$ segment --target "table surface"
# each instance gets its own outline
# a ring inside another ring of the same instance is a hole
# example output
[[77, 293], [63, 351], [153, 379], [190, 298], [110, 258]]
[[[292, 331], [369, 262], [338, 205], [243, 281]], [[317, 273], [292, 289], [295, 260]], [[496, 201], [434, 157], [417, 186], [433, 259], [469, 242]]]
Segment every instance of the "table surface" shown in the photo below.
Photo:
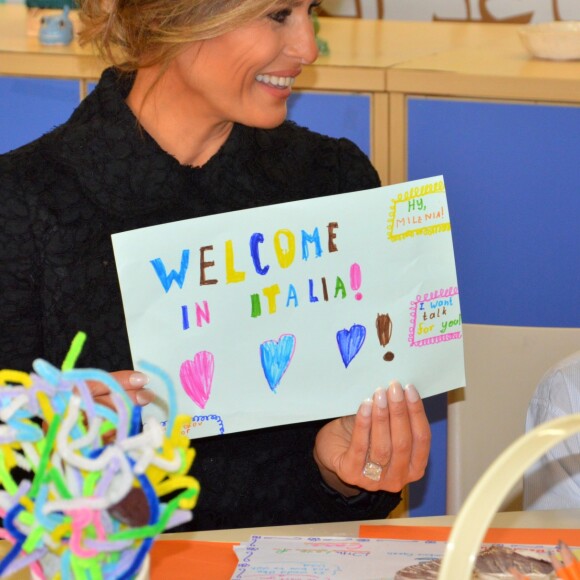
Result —
[[[328, 42], [330, 50], [329, 56], [320, 56], [314, 65], [306, 66], [294, 86], [298, 89], [306, 89], [354, 92], [419, 94], [425, 95], [521, 100], [578, 104], [580, 100], [580, 61], [550, 61], [531, 58], [519, 38], [520, 24], [467, 22], [421, 22], [320, 17], [320, 37]], [[88, 47], [80, 47], [76, 41], [67, 46], [42, 46], [36, 35], [27, 34], [29, 16], [25, 5], [0, 4], [0, 74], [6, 75], [94, 80], [98, 78], [105, 65]]]
[[[502, 24], [443, 22], [414, 22], [320, 17], [321, 26], [319, 35], [329, 43], [330, 55], [319, 57], [318, 64], [325, 65], [383, 68], [421, 56], [428, 55], [455, 47], [476, 46], [495, 44], [514, 26]], [[24, 5], [2, 4], [0, 8], [0, 53], [28, 53], [62, 55], [71, 54], [89, 57], [92, 53], [90, 48], [81, 48], [76, 41], [66, 46], [42, 46], [35, 35], [27, 35], [28, 13]]]
[[[224, 542], [240, 542], [248, 540], [252, 534], [264, 535], [293, 536], [322, 536], [357, 537], [360, 524], [379, 525], [434, 526], [452, 526], [456, 516], [435, 516], [433, 517], [401, 518], [392, 519], [301, 525], [238, 529], [180, 533], [167, 533], [160, 536], [160, 541], [173, 540], [207, 541]], [[501, 528], [537, 528], [572, 529], [577, 528], [580, 517], [580, 509], [576, 510], [554, 510], [530, 512], [506, 512], [496, 514], [490, 527]], [[29, 580], [28, 572], [21, 572], [11, 576], [9, 580]], [[0, 541], [0, 558], [6, 553], [9, 547], [8, 542]]]
[[[394, 518], [383, 520], [376, 520], [317, 524], [282, 526], [258, 528], [244, 528], [240, 529], [164, 534], [161, 539], [182, 539], [204, 541], [214, 541], [235, 542], [246, 541], [252, 534], [267, 535], [282, 535], [301, 536], [320, 535], [345, 537], [358, 536], [358, 531], [361, 524], [376, 525], [439, 526], [452, 526], [456, 516], [442, 516], [419, 517], [409, 518]], [[490, 527], [505, 528], [578, 528], [580, 517], [580, 509], [576, 510], [562, 510], [505, 512], [496, 514]]]
[[[306, 67], [299, 80], [300, 86], [375, 91], [400, 90], [409, 78], [409, 71], [436, 73], [442, 79], [445, 73], [486, 78], [493, 80], [509, 78], [580, 82], [580, 62], [559, 62], [541, 61], [530, 57], [519, 40], [518, 31], [522, 25], [467, 22], [418, 22], [320, 17], [320, 36], [329, 43], [330, 54], [319, 58], [313, 66]], [[35, 76], [52, 76], [66, 78], [97, 78], [104, 65], [93, 53], [90, 47], [80, 47], [76, 41], [67, 46], [42, 46], [36, 35], [27, 34], [29, 18], [25, 5], [0, 4], [0, 74], [13, 74]], [[387, 69], [395, 74], [387, 78]]]

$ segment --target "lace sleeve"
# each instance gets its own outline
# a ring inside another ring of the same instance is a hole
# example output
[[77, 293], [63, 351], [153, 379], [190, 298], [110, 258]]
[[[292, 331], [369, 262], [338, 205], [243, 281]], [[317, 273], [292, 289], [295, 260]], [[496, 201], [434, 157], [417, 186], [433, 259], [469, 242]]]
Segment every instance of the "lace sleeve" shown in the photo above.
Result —
[[[27, 179], [22, 168], [18, 166], [18, 159], [8, 153], [0, 158], [0, 267], [2, 288], [0, 302], [0, 368], [9, 368], [26, 371], [30, 370], [32, 360], [42, 354], [41, 328], [42, 327], [37, 275], [39, 270], [36, 237], [40, 225], [30, 204], [32, 193], [27, 190]], [[41, 171], [40, 167], [33, 167], [32, 171]]]

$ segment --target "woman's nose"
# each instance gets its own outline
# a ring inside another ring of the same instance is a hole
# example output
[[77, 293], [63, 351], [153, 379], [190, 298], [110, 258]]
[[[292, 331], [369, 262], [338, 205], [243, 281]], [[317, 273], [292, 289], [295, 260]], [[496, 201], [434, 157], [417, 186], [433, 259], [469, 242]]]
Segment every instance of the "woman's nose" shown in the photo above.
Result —
[[315, 36], [313, 21], [308, 17], [301, 22], [298, 30], [294, 31], [290, 45], [290, 50], [293, 54], [293, 56], [297, 56], [302, 64], [312, 64], [318, 56], [318, 47]]

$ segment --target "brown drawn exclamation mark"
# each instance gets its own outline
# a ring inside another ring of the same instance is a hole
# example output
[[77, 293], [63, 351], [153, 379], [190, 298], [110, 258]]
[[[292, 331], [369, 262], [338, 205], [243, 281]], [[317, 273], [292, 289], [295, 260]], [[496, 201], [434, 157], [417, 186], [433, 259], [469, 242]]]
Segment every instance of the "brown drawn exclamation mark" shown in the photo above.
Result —
[[[378, 338], [380, 343], [383, 347], [387, 346], [391, 338], [392, 332], [392, 322], [390, 316], [387, 314], [378, 314], [376, 320], [376, 326]], [[393, 352], [387, 350], [382, 359], [388, 362], [394, 360], [395, 356]]]

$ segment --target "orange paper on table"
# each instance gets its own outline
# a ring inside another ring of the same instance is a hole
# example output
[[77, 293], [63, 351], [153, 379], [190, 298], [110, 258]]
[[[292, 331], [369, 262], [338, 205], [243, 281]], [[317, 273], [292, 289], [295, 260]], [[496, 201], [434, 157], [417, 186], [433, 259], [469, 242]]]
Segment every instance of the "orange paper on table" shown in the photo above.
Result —
[[[538, 544], [545, 545], [556, 544], [561, 540], [572, 546], [580, 546], [580, 530], [576, 529], [511, 528], [490, 528], [483, 539], [484, 543], [521, 544]], [[435, 526], [411, 526], [389, 525], [361, 525], [359, 531], [360, 538], [375, 538], [409, 540], [446, 541], [451, 533], [451, 527]]]
[[180, 540], [160, 540], [154, 543], [151, 553], [151, 580], [188, 580], [195, 577], [203, 578], [205, 580], [230, 580], [236, 568], [238, 560], [232, 548], [238, 543], [220, 542], [211, 542]]

